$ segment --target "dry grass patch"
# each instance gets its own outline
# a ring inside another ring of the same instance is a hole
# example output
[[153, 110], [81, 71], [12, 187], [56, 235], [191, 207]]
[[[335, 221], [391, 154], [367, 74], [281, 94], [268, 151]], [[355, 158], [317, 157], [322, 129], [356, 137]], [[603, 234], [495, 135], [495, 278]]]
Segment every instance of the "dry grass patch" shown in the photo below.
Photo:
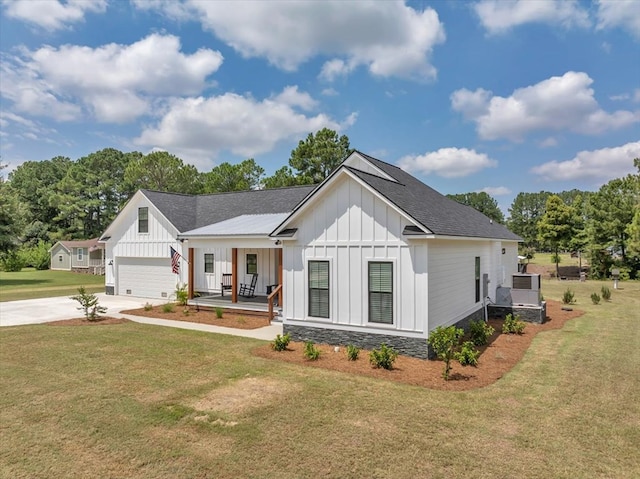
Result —
[[228, 414], [239, 414], [274, 403], [280, 399], [294, 392], [297, 388], [292, 383], [270, 378], [247, 377], [211, 391], [205, 396], [188, 405], [199, 411], [213, 411]]

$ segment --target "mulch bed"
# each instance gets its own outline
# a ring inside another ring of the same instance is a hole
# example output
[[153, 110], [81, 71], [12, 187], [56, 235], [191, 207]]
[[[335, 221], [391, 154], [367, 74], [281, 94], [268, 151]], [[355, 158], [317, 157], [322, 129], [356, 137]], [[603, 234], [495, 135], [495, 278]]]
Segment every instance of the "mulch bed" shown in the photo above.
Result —
[[[223, 310], [223, 318], [217, 318], [215, 310], [208, 310], [200, 309], [199, 311], [194, 307], [187, 308], [176, 305], [174, 312], [166, 313], [162, 311], [162, 306], [155, 306], [148, 311], [143, 308], [131, 310], [121, 311], [122, 314], [128, 314], [138, 316], [196, 323], [239, 329], [256, 329], [270, 325], [270, 323], [265, 316], [253, 315], [247, 313], [237, 312], [227, 309]], [[188, 310], [188, 314], [185, 314], [185, 310]]]
[[316, 345], [321, 351], [321, 357], [315, 361], [307, 360], [303, 355], [304, 343], [291, 342], [287, 351], [277, 352], [268, 344], [255, 348], [252, 353], [260, 357], [343, 372], [374, 377], [434, 389], [458, 391], [480, 388], [494, 383], [510, 370], [520, 361], [536, 334], [549, 330], [562, 328], [567, 321], [582, 315], [582, 310], [564, 311], [561, 303], [551, 300], [547, 302], [547, 320], [543, 325], [527, 323], [523, 335], [500, 334], [503, 321], [499, 319], [490, 319], [489, 323], [496, 331], [487, 345], [479, 348], [481, 352], [477, 367], [464, 367], [454, 360], [450, 380], [446, 381], [442, 378], [443, 362], [424, 360], [399, 355], [393, 366], [393, 370], [375, 369], [369, 362], [369, 351], [362, 350], [357, 361], [348, 361], [346, 357], [346, 347], [340, 347], [337, 353], [332, 345]]
[[84, 318], [74, 318], [72, 319], [55, 321], [46, 323], [47, 325], [54, 326], [78, 326], [101, 325], [106, 325], [121, 324], [126, 323], [131, 321], [123, 318], [101, 317], [95, 321], [89, 321]]
[[[348, 361], [346, 357], [346, 348], [341, 346], [336, 353], [334, 345], [321, 344], [316, 346], [321, 350], [321, 357], [316, 361], [307, 360], [303, 355], [304, 343], [291, 341], [287, 350], [282, 352], [275, 352], [268, 343], [253, 349], [253, 354], [260, 357], [343, 372], [367, 376], [434, 389], [457, 391], [469, 390], [483, 387], [494, 383], [510, 370], [520, 361], [536, 334], [548, 330], [561, 329], [568, 320], [581, 316], [584, 312], [577, 310], [567, 311], [562, 309], [562, 304], [556, 301], [547, 300], [547, 320], [543, 325], [527, 323], [523, 335], [508, 335], [500, 334], [503, 321], [499, 319], [490, 319], [489, 323], [496, 331], [487, 345], [479, 348], [481, 352], [477, 367], [462, 367], [457, 361], [453, 361], [450, 381], [445, 381], [442, 377], [443, 363], [439, 361], [429, 361], [399, 355], [392, 370], [376, 369], [368, 361], [369, 351], [362, 350], [357, 361]], [[184, 308], [177, 307], [173, 313], [164, 313], [160, 307], [155, 307], [148, 311], [141, 309], [121, 311], [125, 314], [215, 325], [240, 329], [255, 329], [268, 325], [267, 318], [235, 313], [226, 309], [221, 319], [217, 318], [215, 311], [189, 309], [189, 315], [184, 314]], [[129, 321], [121, 318], [103, 317], [100, 321], [90, 322], [80, 318], [46, 323], [53, 326], [98, 325], [121, 324]]]

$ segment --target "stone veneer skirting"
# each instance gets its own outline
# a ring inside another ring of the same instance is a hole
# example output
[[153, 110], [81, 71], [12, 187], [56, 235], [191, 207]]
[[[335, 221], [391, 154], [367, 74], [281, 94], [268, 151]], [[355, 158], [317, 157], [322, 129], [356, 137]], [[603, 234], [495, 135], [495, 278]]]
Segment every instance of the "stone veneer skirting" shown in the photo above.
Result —
[[[290, 334], [292, 341], [311, 341], [316, 343], [345, 346], [351, 344], [361, 348], [369, 350], [379, 348], [382, 343], [393, 348], [403, 355], [424, 359], [434, 358], [434, 354], [424, 338], [418, 338], [385, 334], [381, 332], [377, 332], [361, 330], [356, 331], [350, 330], [323, 328], [311, 326], [292, 325], [284, 323], [283, 328], [283, 334]], [[467, 330], [470, 320], [480, 320], [484, 318], [483, 310], [479, 309], [456, 323], [456, 326]]]
[[496, 317], [505, 318], [508, 314], [512, 314], [514, 316], [519, 316], [520, 319], [524, 321], [541, 324], [546, 320], [546, 302], [543, 301], [541, 306], [518, 306], [496, 305], [488, 305], [488, 313], [490, 317]]
[[108, 295], [114, 295], [114, 286], [105, 286], [105, 293]]

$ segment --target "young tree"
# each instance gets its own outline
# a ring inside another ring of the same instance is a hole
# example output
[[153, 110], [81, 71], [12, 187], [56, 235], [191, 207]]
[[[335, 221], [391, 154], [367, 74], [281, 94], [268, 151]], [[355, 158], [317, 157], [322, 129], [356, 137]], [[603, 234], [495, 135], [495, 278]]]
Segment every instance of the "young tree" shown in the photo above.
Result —
[[260, 180], [265, 170], [257, 164], [252, 157], [238, 164], [232, 164], [225, 162], [215, 167], [209, 172], [204, 174], [204, 193], [211, 193], [239, 191], [255, 189], [260, 186]]
[[202, 192], [202, 181], [200, 173], [193, 165], [184, 164], [181, 159], [165, 151], [157, 151], [131, 160], [125, 169], [124, 178], [133, 190], [141, 189], [190, 194], [196, 194]]
[[504, 215], [500, 209], [496, 200], [485, 192], [470, 192], [472, 193], [456, 194], [450, 194], [446, 196], [464, 205], [472, 207], [498, 223], [503, 224], [505, 223]]
[[311, 132], [304, 141], [300, 141], [296, 149], [292, 150], [289, 162], [291, 167], [297, 170], [298, 184], [316, 184], [322, 181], [349, 155], [351, 151], [348, 137], [346, 135], [338, 136], [338, 133], [327, 128], [322, 128], [315, 135]]
[[12, 191], [4, 180], [4, 175], [1, 171], [7, 166], [0, 163], [0, 256], [13, 250], [19, 245], [18, 237], [23, 227], [21, 219], [22, 219], [20, 203], [16, 194]]
[[538, 224], [538, 236], [540, 241], [546, 246], [552, 248], [555, 253], [556, 273], [556, 277], [560, 279], [559, 270], [559, 258], [558, 256], [559, 248], [568, 245], [573, 233], [572, 225], [574, 218], [574, 214], [573, 209], [565, 204], [559, 196], [552, 195], [547, 199], [545, 212]]

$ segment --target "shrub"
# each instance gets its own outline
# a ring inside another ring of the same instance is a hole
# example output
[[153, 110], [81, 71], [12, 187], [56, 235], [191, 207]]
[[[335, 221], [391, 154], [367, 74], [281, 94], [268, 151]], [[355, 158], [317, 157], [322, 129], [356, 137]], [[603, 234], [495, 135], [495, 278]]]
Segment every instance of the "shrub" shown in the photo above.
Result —
[[165, 313], [170, 313], [174, 312], [174, 304], [172, 303], [165, 303], [162, 307], [162, 311]]
[[512, 314], [508, 314], [505, 319], [502, 328], [502, 334], [523, 334], [524, 329], [526, 325], [524, 322], [520, 320], [518, 314], [514, 317]]
[[477, 366], [478, 358], [480, 354], [479, 350], [475, 349], [473, 341], [465, 341], [462, 346], [460, 351], [455, 354], [455, 357], [459, 362], [462, 366]]
[[51, 259], [49, 251], [51, 245], [43, 240], [39, 240], [37, 244], [30, 247], [25, 245], [21, 248], [19, 253], [23, 262], [23, 266], [31, 266], [38, 270], [45, 270], [49, 269]]
[[289, 344], [291, 339], [289, 333], [282, 335], [278, 334], [275, 339], [271, 344], [272, 349], [276, 351], [282, 351], [286, 350]]
[[320, 356], [320, 350], [316, 347], [312, 341], [306, 341], [305, 344], [303, 353], [306, 358], [310, 360], [317, 360]]
[[597, 295], [599, 294], [595, 292], [591, 294], [591, 299], [593, 304], [595, 305], [599, 304], [601, 297], [600, 299], [600, 295]]
[[183, 309], [183, 314], [184, 316], [188, 316], [190, 315], [190, 311], [188, 307]]
[[610, 289], [606, 286], [602, 285], [601, 290], [602, 299], [606, 301], [609, 301], [611, 297], [611, 293]]
[[393, 364], [398, 356], [398, 352], [391, 347], [386, 346], [386, 344], [382, 343], [379, 349], [375, 349], [370, 352], [369, 359], [370, 363], [376, 368], [381, 368], [389, 370], [393, 369]]
[[438, 358], [444, 361], [445, 365], [442, 375], [445, 380], [448, 380], [451, 368], [450, 362], [454, 357], [456, 349], [464, 333], [463, 329], [452, 326], [446, 327], [440, 326], [430, 332], [427, 342], [432, 348], [436, 354]]
[[187, 286], [186, 284], [182, 284], [177, 286], [175, 294], [176, 294], [176, 300], [180, 306], [187, 306], [188, 302], [188, 293]]
[[95, 294], [87, 293], [84, 286], [78, 287], [78, 295], [69, 298], [79, 302], [81, 306], [77, 309], [84, 311], [85, 317], [88, 321], [95, 321], [99, 319], [99, 315], [106, 312], [107, 308], [99, 305], [97, 296]]
[[148, 302], [144, 305], [144, 310], [147, 311], [151, 311], [153, 308], [152, 304]]
[[222, 319], [223, 317], [224, 309], [221, 307], [216, 307], [215, 310], [216, 315], [217, 319]]
[[347, 353], [347, 357], [349, 361], [356, 361], [358, 358], [361, 349], [353, 345], [347, 345], [346, 351]]
[[573, 291], [569, 288], [567, 288], [563, 294], [561, 299], [563, 304], [573, 304], [575, 301], [575, 295]]
[[477, 321], [470, 321], [470, 332], [471, 340], [473, 344], [479, 346], [487, 344], [488, 340], [493, 334], [495, 330], [492, 326], [481, 320]]
[[23, 256], [15, 251], [9, 251], [2, 256], [0, 260], [0, 264], [3, 270], [7, 272], [17, 272], [21, 271], [25, 264]]

